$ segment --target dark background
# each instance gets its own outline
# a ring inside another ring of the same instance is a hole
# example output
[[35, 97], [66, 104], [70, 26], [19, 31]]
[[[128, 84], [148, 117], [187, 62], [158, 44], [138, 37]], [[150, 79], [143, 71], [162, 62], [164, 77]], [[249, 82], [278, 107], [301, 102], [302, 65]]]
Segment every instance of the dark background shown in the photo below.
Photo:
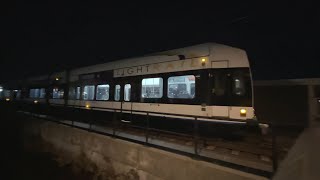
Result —
[[106, 1], [104, 3], [80, 2], [61, 3], [56, 1], [45, 2], [19, 1], [9, 1], [9, 4], [1, 5], [0, 43], [1, 47], [0, 62], [0, 83], [29, 76], [37, 75], [59, 70], [106, 62], [123, 58], [137, 56], [149, 53], [208, 42], [216, 42], [241, 48], [247, 50], [253, 70], [254, 79], [304, 78], [311, 77], [320, 77], [320, 65], [317, 45], [318, 25], [320, 21], [319, 10], [315, 4], [301, 1], [293, 1], [271, 4], [265, 4], [261, 2], [254, 4], [240, 2], [214, 1], [210, 4], [182, 2], [166, 4], [153, 2], [140, 4], [135, 1], [131, 3], [111, 4]]

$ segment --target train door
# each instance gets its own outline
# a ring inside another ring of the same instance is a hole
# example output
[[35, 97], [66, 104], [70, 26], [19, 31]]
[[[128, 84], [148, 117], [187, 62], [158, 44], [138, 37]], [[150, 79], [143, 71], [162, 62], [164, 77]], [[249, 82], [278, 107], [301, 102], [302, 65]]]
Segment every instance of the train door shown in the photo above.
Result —
[[132, 98], [132, 84], [129, 77], [129, 79], [125, 78], [127, 79], [120, 79], [117, 82], [115, 86], [115, 101], [120, 101], [120, 105], [121, 121], [126, 122], [130, 122], [132, 118], [132, 105], [133, 107]]

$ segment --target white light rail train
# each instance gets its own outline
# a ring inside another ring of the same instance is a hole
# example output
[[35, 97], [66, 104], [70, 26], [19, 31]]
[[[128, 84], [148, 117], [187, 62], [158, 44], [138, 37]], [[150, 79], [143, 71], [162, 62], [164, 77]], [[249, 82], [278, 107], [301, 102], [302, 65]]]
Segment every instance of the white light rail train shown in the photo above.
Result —
[[1, 99], [8, 101], [17, 101], [29, 104], [56, 106], [63, 108], [73, 108], [110, 113], [120, 113], [135, 118], [143, 118], [147, 113], [151, 116], [178, 119], [192, 119], [196, 116], [199, 121], [211, 121], [225, 123], [239, 123], [256, 122], [254, 117], [252, 77], [248, 57], [244, 50], [216, 43], [206, 43], [198, 45], [151, 54], [145, 56], [114, 61], [60, 72], [56, 72], [43, 76], [28, 78], [12, 86], [8, 85], [1, 88]]

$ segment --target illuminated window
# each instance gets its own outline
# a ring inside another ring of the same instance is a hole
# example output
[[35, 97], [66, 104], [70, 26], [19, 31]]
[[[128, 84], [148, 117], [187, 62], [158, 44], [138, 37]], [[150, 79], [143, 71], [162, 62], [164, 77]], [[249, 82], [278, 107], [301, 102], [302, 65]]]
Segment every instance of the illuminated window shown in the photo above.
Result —
[[79, 100], [80, 98], [80, 94], [81, 90], [80, 87], [77, 87], [76, 90], [76, 99]]
[[94, 99], [95, 87], [96, 86], [91, 85], [89, 86], [85, 86], [83, 90], [83, 94], [82, 94], [83, 96], [83, 100], [92, 100]]
[[80, 87], [70, 87], [69, 90], [69, 99], [73, 100], [76, 99], [78, 99], [76, 100], [80, 99]]
[[45, 93], [45, 88], [41, 88], [40, 91], [40, 96], [38, 97], [42, 98], [45, 98], [46, 92]]
[[63, 99], [64, 95], [64, 89], [54, 88], [53, 89], [53, 94], [52, 95], [53, 99]]
[[119, 101], [120, 99], [121, 86], [120, 85], [116, 85], [115, 88], [115, 93], [114, 97], [115, 101]]
[[21, 90], [17, 90], [16, 93], [16, 99], [20, 99], [21, 97]]
[[11, 91], [9, 90], [4, 90], [4, 97], [9, 98], [10, 100], [11, 95]]
[[31, 98], [39, 98], [40, 94], [40, 89], [30, 89], [29, 96]]
[[161, 98], [163, 95], [163, 79], [161, 78], [147, 78], [142, 80], [141, 97], [144, 98]]
[[96, 100], [109, 100], [109, 90], [110, 86], [107, 84], [103, 85], [98, 85], [97, 88], [96, 96]]
[[243, 76], [239, 75], [235, 75], [234, 77], [233, 75], [232, 82], [233, 80], [232, 88], [232, 92], [234, 95], [241, 96], [245, 95], [245, 85]]
[[130, 101], [131, 91], [131, 85], [129, 84], [125, 84], [124, 89], [124, 101]]
[[75, 99], [76, 91], [77, 90], [73, 87], [69, 87], [69, 91], [68, 98], [72, 100]]
[[29, 96], [30, 98], [34, 98], [34, 89], [30, 89], [29, 92]]
[[184, 99], [191, 99], [195, 97], [195, 76], [193, 75], [184, 75], [186, 76], [181, 76], [169, 77], [168, 80], [168, 96], [169, 98]]

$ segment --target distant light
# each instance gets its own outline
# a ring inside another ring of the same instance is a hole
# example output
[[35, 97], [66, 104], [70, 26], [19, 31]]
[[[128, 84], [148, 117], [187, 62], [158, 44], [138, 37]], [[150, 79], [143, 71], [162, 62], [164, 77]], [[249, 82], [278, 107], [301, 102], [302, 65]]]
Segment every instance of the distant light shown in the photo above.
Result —
[[37, 104], [38, 102], [38, 100], [34, 100], [34, 104]]
[[240, 115], [242, 116], [246, 116], [246, 114], [247, 110], [245, 109], [240, 109]]
[[3, 90], [3, 87], [0, 87], [0, 92], [4, 91]]
[[14, 90], [14, 92], [18, 92], [18, 90]]
[[6, 98], [6, 101], [10, 101], [10, 98]]
[[59, 81], [59, 78], [57, 77], [54, 79], [57, 81]]
[[88, 104], [87, 103], [86, 108], [90, 108], [90, 105]]

